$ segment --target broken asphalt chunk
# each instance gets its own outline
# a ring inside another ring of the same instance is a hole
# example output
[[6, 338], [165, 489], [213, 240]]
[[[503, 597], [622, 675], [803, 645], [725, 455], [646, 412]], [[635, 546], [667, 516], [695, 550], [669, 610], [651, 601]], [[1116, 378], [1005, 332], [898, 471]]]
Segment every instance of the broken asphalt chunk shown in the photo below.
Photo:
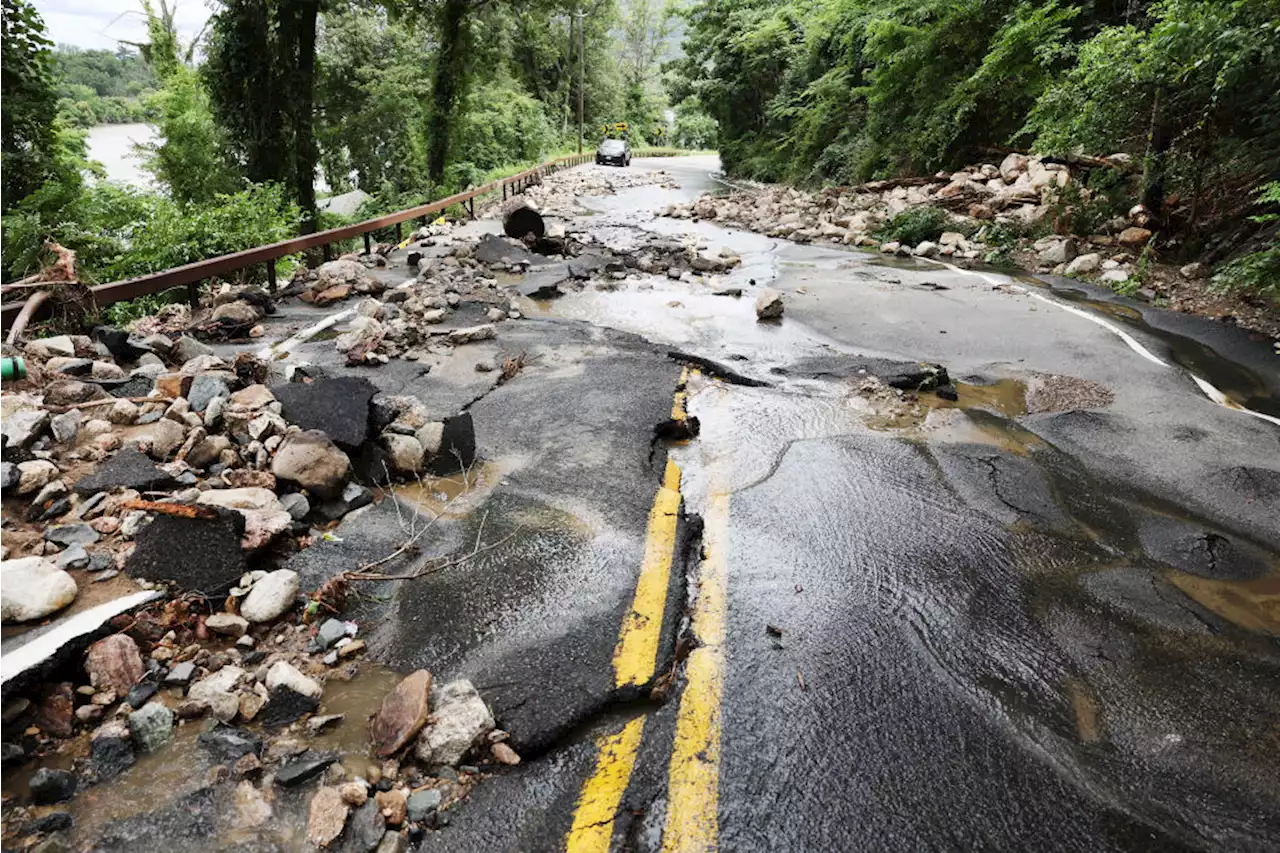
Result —
[[141, 492], [170, 490], [178, 485], [173, 476], [158, 468], [153, 461], [134, 447], [128, 446], [101, 464], [94, 473], [77, 481], [72, 488], [80, 495], [87, 495], [116, 488], [134, 489]]
[[125, 564], [125, 571], [132, 577], [156, 581], [172, 581], [184, 590], [213, 595], [227, 591], [247, 570], [240, 544], [244, 529], [244, 517], [237, 511], [210, 507], [215, 517], [191, 518], [159, 514], [136, 534], [136, 547]]
[[345, 450], [355, 450], [365, 443], [368, 436], [371, 400], [378, 392], [377, 388], [364, 377], [342, 377], [306, 383], [288, 383], [272, 386], [271, 390], [282, 406], [282, 415], [288, 421], [308, 430], [321, 430], [333, 442]]

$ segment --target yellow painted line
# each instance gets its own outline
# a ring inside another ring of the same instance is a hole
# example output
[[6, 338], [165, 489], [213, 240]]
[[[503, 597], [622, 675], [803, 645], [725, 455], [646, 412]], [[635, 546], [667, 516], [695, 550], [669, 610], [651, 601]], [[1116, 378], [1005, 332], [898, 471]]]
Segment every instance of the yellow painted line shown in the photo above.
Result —
[[703, 853], [718, 850], [718, 793], [726, 604], [729, 493], [713, 494], [704, 517], [704, 555], [691, 627], [700, 644], [690, 655], [686, 664], [686, 681], [678, 714], [673, 751], [669, 767], [668, 806], [662, 849], [671, 853]]
[[[655, 670], [679, 519], [681, 471], [674, 461], [668, 457], [662, 483], [657, 492], [648, 520], [644, 553], [632, 605], [624, 617], [613, 659], [616, 687], [644, 685], [652, 679]], [[584, 786], [575, 810], [574, 821], [566, 840], [567, 853], [607, 853], [612, 839], [614, 819], [634, 767], [644, 725], [644, 716], [631, 720], [621, 731], [600, 739], [595, 770]], [[684, 389], [690, 372], [686, 367], [673, 401], [672, 418], [682, 420], [687, 395]]]
[[566, 839], [567, 853], [605, 853], [609, 850], [613, 832], [614, 818], [634, 767], [645, 719], [642, 715], [628, 722], [619, 733], [600, 738], [598, 742], [598, 757], [594, 774], [585, 784], [577, 806], [573, 825]]
[[680, 501], [680, 468], [668, 457], [663, 485], [658, 490], [649, 518], [644, 554], [632, 606], [624, 618], [614, 656], [615, 682], [618, 687], [645, 684], [653, 678], [676, 539]]

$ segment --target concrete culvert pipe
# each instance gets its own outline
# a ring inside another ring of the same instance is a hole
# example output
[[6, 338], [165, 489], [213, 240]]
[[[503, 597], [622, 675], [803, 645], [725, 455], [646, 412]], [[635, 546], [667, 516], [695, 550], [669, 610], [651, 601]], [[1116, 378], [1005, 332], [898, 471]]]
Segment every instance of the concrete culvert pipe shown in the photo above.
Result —
[[539, 240], [545, 235], [546, 230], [544, 221], [536, 206], [532, 201], [522, 197], [516, 197], [507, 202], [503, 210], [503, 219], [504, 231], [507, 236], [517, 239], [523, 239], [531, 233]]

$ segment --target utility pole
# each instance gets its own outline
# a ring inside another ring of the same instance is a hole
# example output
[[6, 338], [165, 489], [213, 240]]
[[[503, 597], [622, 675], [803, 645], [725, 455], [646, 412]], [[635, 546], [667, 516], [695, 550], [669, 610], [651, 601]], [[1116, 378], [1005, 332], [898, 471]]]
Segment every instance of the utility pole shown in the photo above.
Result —
[[579, 81], [578, 90], [578, 154], [582, 154], [584, 138], [584, 98], [585, 76], [584, 38], [583, 34], [584, 28], [583, 12], [580, 7], [577, 12], [578, 24]]

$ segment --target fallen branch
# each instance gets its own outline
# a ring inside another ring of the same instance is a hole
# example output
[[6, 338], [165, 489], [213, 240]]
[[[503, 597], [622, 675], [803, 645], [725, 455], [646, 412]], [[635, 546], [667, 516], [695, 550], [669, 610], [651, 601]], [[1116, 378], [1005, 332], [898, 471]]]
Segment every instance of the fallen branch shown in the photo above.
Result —
[[219, 518], [218, 513], [210, 506], [157, 502], [140, 499], [133, 499], [122, 504], [122, 509], [140, 510], [191, 519], [215, 520]]

